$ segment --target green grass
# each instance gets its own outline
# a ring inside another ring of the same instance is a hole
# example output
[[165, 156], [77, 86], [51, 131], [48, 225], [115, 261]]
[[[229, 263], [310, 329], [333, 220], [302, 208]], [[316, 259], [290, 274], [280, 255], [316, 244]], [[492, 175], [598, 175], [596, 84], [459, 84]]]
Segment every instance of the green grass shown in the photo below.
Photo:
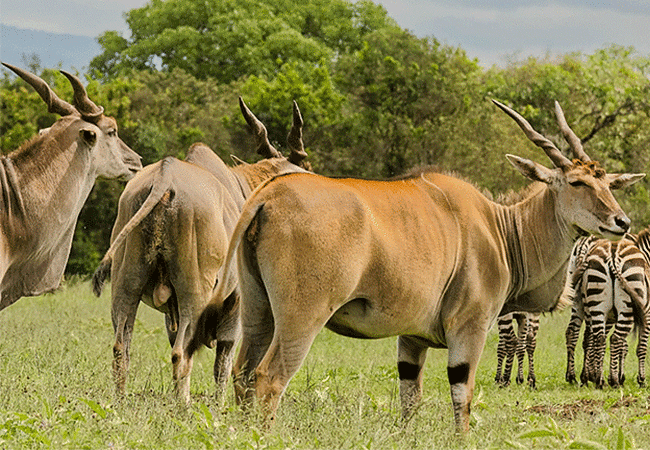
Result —
[[569, 312], [543, 317], [536, 351], [538, 390], [516, 385], [504, 389], [496, 387], [493, 380], [496, 363], [496, 330], [491, 331], [477, 374], [470, 435], [463, 438], [454, 435], [449, 389], [446, 377], [446, 351], [430, 349], [425, 374], [424, 400], [414, 417], [405, 424], [400, 420], [396, 359], [396, 340], [363, 341], [341, 337], [323, 330], [300, 371], [293, 379], [281, 403], [276, 424], [271, 430], [264, 430], [255, 415], [242, 413], [234, 402], [231, 388], [224, 405], [217, 405], [213, 399], [212, 351], [203, 350], [195, 361], [192, 383], [192, 405], [187, 408], [177, 405], [172, 396], [170, 353], [162, 315], [143, 305], [139, 311], [135, 329], [126, 398], [118, 403], [114, 396], [111, 368], [113, 338], [110, 317], [109, 288], [99, 300], [92, 295], [88, 282], [69, 284], [57, 293], [36, 298], [24, 298], [0, 314], [0, 448], [115, 449], [291, 448], [296, 449], [524, 448], [650, 449], [650, 390], [635, 386], [636, 364], [633, 345], [626, 365], [628, 381], [622, 389], [569, 386], [564, 380], [565, 361], [564, 332]]

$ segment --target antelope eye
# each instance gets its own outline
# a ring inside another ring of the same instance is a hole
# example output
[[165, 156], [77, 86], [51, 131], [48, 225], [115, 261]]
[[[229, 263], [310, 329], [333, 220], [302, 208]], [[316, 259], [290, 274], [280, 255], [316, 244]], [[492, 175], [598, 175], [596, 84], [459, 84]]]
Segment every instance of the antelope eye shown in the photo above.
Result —
[[111, 137], [115, 137], [117, 135], [117, 131], [114, 129], [110, 129], [107, 134]]
[[588, 184], [582, 181], [578, 180], [568, 183], [572, 186], [575, 187], [588, 187]]

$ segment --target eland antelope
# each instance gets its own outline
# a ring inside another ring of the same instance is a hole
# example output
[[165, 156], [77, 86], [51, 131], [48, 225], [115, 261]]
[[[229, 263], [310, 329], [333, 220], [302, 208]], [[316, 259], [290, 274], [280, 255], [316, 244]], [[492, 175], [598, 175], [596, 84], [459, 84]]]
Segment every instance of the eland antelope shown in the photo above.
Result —
[[[251, 112], [240, 97], [240, 108], [257, 140], [258, 152], [264, 159], [254, 164], [241, 163], [231, 169], [210, 149], [202, 144], [193, 144], [184, 162], [171, 157], [145, 167], [126, 187], [119, 201], [118, 214], [113, 228], [110, 247], [93, 277], [94, 292], [99, 296], [105, 279], [110, 271], [112, 282], [112, 319], [115, 334], [113, 372], [117, 393], [124, 394], [129, 360], [129, 351], [133, 326], [140, 301], [164, 313], [167, 332], [172, 349], [173, 378], [177, 397], [184, 402], [189, 402], [190, 375], [192, 367], [192, 356], [185, 351], [189, 337], [193, 336], [197, 318], [208, 301], [227, 248], [228, 241], [246, 197], [258, 184], [274, 175], [291, 172], [304, 172], [306, 154], [302, 142], [302, 117], [294, 101], [293, 124], [288, 140], [291, 153], [286, 159], [270, 144], [265, 127]], [[238, 329], [239, 315], [224, 318], [231, 326], [217, 340], [214, 374], [218, 396], [228, 380]], [[224, 303], [234, 303], [234, 293]]]
[[56, 289], [60, 284], [69, 255], [78, 216], [93, 187], [97, 177], [129, 179], [142, 168], [139, 156], [118, 137], [116, 120], [103, 114], [104, 110], [89, 99], [86, 90], [77, 77], [62, 71], [74, 88], [74, 105], [59, 98], [44, 80], [22, 69], [3, 63], [34, 88], [48, 106], [48, 111], [61, 116], [51, 127], [43, 130], [36, 136], [8, 155], [0, 157], [0, 269], [0, 311], [24, 296], [34, 296]]
[[[452, 176], [425, 169], [388, 182], [346, 178], [334, 179], [312, 174], [287, 174], [264, 183], [248, 198], [231, 239], [219, 283], [211, 301], [217, 309], [238, 282], [241, 293], [242, 344], [233, 370], [237, 401], [247, 403], [254, 396], [263, 403], [268, 419], [272, 421], [283, 391], [302, 363], [318, 332], [324, 327], [346, 336], [366, 339], [398, 336], [398, 369], [402, 415], [409, 416], [422, 396], [423, 367], [428, 347], [448, 349], [447, 369], [456, 426], [462, 432], [468, 431], [476, 369], [489, 331], [499, 315], [514, 311], [542, 312], [552, 310], [557, 304], [571, 250], [576, 239], [584, 232], [620, 239], [631, 223], [610, 192], [641, 180], [645, 174], [608, 174], [586, 155], [577, 136], [571, 131], [557, 102], [555, 110], [559, 124], [576, 157], [572, 162], [549, 140], [536, 132], [522, 116], [503, 104], [495, 102], [551, 160], [555, 167], [551, 169], [527, 159], [507, 154], [510, 164], [535, 183], [512, 205], [490, 201], [475, 186]], [[222, 327], [210, 304], [199, 329], [216, 332]]]

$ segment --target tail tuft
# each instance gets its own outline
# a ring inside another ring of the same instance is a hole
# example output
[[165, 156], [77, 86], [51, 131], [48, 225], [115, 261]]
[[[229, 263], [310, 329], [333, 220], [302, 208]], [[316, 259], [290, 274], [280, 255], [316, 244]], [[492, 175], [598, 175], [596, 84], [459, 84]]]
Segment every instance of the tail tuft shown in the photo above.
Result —
[[110, 273], [112, 263], [112, 259], [104, 257], [93, 275], [92, 279], [92, 283], [93, 293], [98, 297], [100, 297], [102, 292], [105, 281], [108, 277]]

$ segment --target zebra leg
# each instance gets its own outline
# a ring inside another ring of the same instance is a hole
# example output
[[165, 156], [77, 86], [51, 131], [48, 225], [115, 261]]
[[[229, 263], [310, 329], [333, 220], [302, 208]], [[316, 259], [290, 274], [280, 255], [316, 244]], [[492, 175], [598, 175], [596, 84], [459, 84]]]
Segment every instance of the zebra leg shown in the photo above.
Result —
[[565, 337], [567, 350], [567, 367], [565, 377], [566, 381], [570, 383], [576, 383], [575, 364], [575, 351], [583, 319], [575, 303], [572, 308], [571, 318], [568, 325], [565, 333]]
[[627, 351], [622, 348], [627, 341], [615, 330], [610, 339], [610, 370], [608, 380], [610, 386], [617, 387], [621, 384], [620, 380], [620, 376], [623, 372], [621, 364], [621, 359]]
[[507, 355], [506, 347], [507, 345], [506, 341], [507, 337], [503, 334], [502, 329], [502, 318], [498, 318], [498, 333], [497, 356], [497, 364], [495, 378], [495, 383], [501, 384], [502, 378], [502, 369], [504, 360]]
[[648, 339], [650, 334], [650, 318], [646, 318], [645, 323], [642, 327], [639, 333], [637, 348], [636, 352], [638, 361], [638, 370], [637, 381], [640, 387], [645, 387], [645, 362], [647, 350], [648, 343]]
[[533, 316], [529, 318], [529, 324], [528, 329], [526, 350], [527, 350], [529, 366], [528, 379], [528, 383], [531, 388], [536, 389], [536, 379], [534, 369], [534, 354], [536, 347], [536, 339], [539, 328], [539, 316]]
[[399, 390], [402, 409], [402, 417], [407, 418], [412, 414], [415, 408], [422, 398], [423, 368], [426, 358], [427, 347], [423, 346], [411, 338], [404, 336], [400, 336], [398, 340], [398, 372], [400, 381]]
[[592, 335], [591, 322], [589, 318], [587, 317], [584, 322], [585, 322], [585, 327], [582, 344], [583, 352], [583, 368], [580, 377], [581, 386], [587, 385], [589, 381], [589, 373], [591, 365], [590, 354], [590, 350], [593, 346], [593, 339]]
[[[503, 387], [508, 386], [510, 382], [511, 373], [515, 351], [516, 339], [512, 319], [512, 314], [508, 314], [498, 319], [499, 337], [499, 341], [497, 351], [497, 372], [494, 380]], [[505, 358], [505, 366], [502, 374], [501, 369]]]
[[604, 328], [592, 323], [592, 326], [596, 325], [595, 329], [592, 329], [592, 343], [589, 350], [590, 354], [590, 361], [592, 365], [589, 371], [589, 380], [595, 383], [596, 388], [602, 389], [605, 383], [603, 362], [606, 348], [606, 337]]
[[516, 380], [517, 384], [522, 384], [524, 379], [523, 372], [523, 367], [526, 350], [528, 329], [528, 318], [526, 314], [517, 315], [518, 329], [516, 344], [516, 353], [518, 365], [518, 370]]
[[628, 350], [627, 338], [634, 325], [634, 314], [631, 297], [622, 292], [618, 292], [615, 301], [617, 311], [616, 322], [614, 326], [614, 330], [610, 339], [610, 368], [609, 383], [611, 387], [616, 387], [624, 383], [624, 363]]

